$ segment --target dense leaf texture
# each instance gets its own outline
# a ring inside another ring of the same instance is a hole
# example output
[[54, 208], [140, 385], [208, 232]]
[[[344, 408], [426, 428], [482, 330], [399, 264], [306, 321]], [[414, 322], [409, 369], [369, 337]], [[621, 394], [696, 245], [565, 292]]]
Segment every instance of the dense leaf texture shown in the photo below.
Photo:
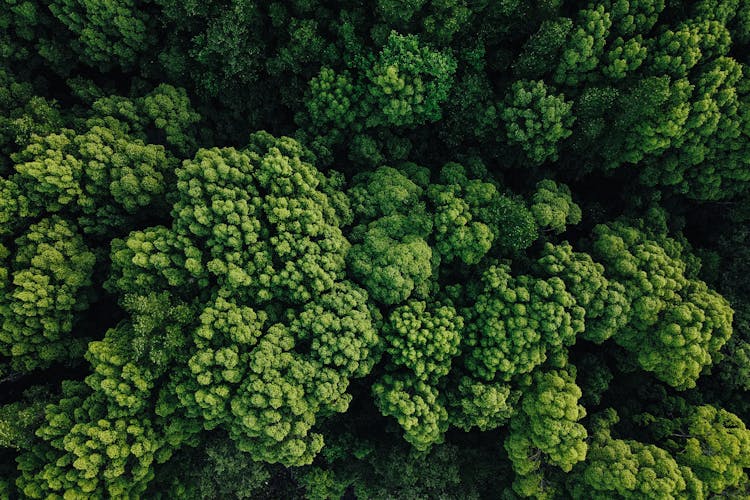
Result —
[[750, 498], [750, 208], [750, 0], [366, 0], [115, 0], [0, 0], [0, 498], [507, 499], [671, 499]]

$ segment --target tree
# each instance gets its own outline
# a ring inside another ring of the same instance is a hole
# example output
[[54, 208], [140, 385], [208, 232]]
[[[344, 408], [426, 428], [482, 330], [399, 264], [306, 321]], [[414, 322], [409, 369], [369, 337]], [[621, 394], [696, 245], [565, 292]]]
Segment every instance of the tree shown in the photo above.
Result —
[[558, 158], [558, 143], [572, 134], [571, 127], [575, 119], [571, 113], [572, 103], [566, 102], [563, 94], [553, 95], [554, 90], [547, 87], [543, 81], [518, 81], [514, 83], [506, 96], [501, 112], [501, 116], [505, 124], [508, 138], [511, 143], [520, 146], [531, 165], [539, 165], [548, 160], [553, 161]]
[[655, 438], [664, 443], [664, 448], [672, 452], [677, 462], [690, 468], [695, 476], [704, 484], [706, 491], [715, 494], [721, 494], [747, 480], [743, 469], [750, 460], [750, 456], [747, 451], [750, 434], [745, 425], [737, 416], [723, 409], [709, 405], [687, 406], [687, 411], [676, 415], [672, 412], [659, 415], [645, 414], [639, 417], [649, 423]]
[[175, 453], [171, 459], [156, 469], [155, 477], [146, 494], [161, 498], [173, 498], [196, 499], [221, 496], [230, 496], [236, 498], [256, 498], [266, 491], [274, 470], [264, 464], [250, 460], [246, 454], [237, 450], [232, 441], [222, 434], [212, 434], [209, 438], [205, 439], [198, 448], [187, 448]]
[[[174, 207], [174, 230], [178, 236], [194, 240], [201, 257], [198, 265], [216, 278], [222, 287], [267, 301], [275, 297], [297, 303], [303, 302], [333, 286], [334, 281], [341, 277], [344, 256], [349, 245], [336, 224], [337, 216], [324, 194], [316, 189], [320, 182], [313, 167], [296, 156], [283, 155], [283, 143], [260, 154], [250, 150], [242, 152], [229, 148], [198, 151], [195, 160], [185, 162], [177, 172], [179, 198]], [[262, 150], [263, 135], [253, 137]]]
[[469, 431], [475, 427], [481, 431], [488, 431], [504, 426], [516, 410], [516, 405], [522, 391], [511, 389], [510, 383], [496, 382], [487, 383], [478, 378], [464, 375], [457, 380], [450, 380], [451, 384], [446, 392], [446, 396], [449, 406], [449, 424], [465, 431]]
[[355, 244], [347, 256], [352, 275], [360, 281], [375, 299], [386, 304], [394, 304], [405, 301], [411, 296], [422, 297], [427, 295], [428, 281], [432, 274], [433, 252], [427, 243], [418, 233], [414, 233], [415, 224], [414, 219], [399, 215], [381, 218], [369, 224], [360, 244], [357, 237], [352, 238]]
[[538, 237], [539, 231], [532, 214], [524, 204], [505, 194], [497, 183], [493, 183], [482, 165], [477, 165], [474, 173], [458, 163], [448, 163], [441, 168], [438, 178], [432, 183], [429, 170], [411, 164], [403, 164], [400, 169], [385, 167], [356, 176], [348, 192], [356, 224], [348, 236], [354, 246], [347, 256], [350, 271], [377, 301], [390, 305], [398, 304], [410, 298], [425, 299], [434, 287], [440, 267], [458, 260], [468, 265], [477, 265], [494, 246], [503, 257], [526, 249]]
[[744, 146], [746, 115], [741, 104], [743, 97], [737, 93], [736, 86], [743, 77], [743, 67], [734, 60], [727, 57], [719, 57], [709, 62], [705, 63], [699, 76], [695, 79], [692, 101], [680, 135], [661, 159], [648, 162], [642, 174], [643, 181], [650, 185], [668, 185], [694, 199], [703, 200], [713, 200], [731, 197], [748, 182], [746, 165], [747, 153]]
[[52, 133], [62, 127], [63, 121], [60, 111], [54, 101], [50, 101], [36, 94], [34, 86], [27, 82], [21, 81], [7, 69], [1, 69], [0, 74], [0, 109], [2, 115], [0, 123], [0, 174], [5, 175], [10, 166], [10, 154], [18, 148], [23, 148], [28, 144], [34, 135], [44, 136]]
[[573, 86], [592, 78], [592, 72], [596, 67], [603, 52], [612, 22], [610, 13], [605, 9], [605, 5], [600, 4], [595, 8], [584, 9], [579, 12], [565, 44], [554, 74], [554, 82], [561, 85]]
[[448, 414], [436, 389], [417, 377], [410, 376], [402, 377], [387, 374], [373, 385], [372, 389], [376, 404], [383, 415], [395, 417], [400, 425], [404, 430], [404, 439], [410, 443], [415, 449], [422, 451], [429, 450], [433, 444], [443, 442], [443, 436], [448, 426]]
[[615, 494], [623, 498], [653, 498], [678, 497], [705, 498], [705, 492], [702, 483], [694, 476], [689, 468], [680, 466], [666, 451], [653, 445], [644, 444], [636, 441], [613, 438], [610, 427], [620, 419], [614, 411], [610, 409], [595, 420], [594, 428], [586, 462], [578, 466], [581, 470], [570, 492], [575, 496], [585, 494], [594, 498], [610, 498]]
[[0, 348], [3, 355], [10, 358], [11, 367], [15, 370], [27, 371], [59, 361], [71, 362], [80, 359], [88, 339], [71, 336], [77, 318], [76, 313], [87, 308], [91, 297], [90, 291], [92, 274], [96, 258], [86, 245], [75, 226], [58, 217], [51, 217], [30, 226], [29, 230], [16, 240], [19, 251], [15, 253], [6, 273], [7, 282], [0, 306], [2, 321]]
[[355, 219], [359, 224], [354, 228], [350, 237], [354, 244], [347, 257], [349, 268], [355, 278], [359, 279], [373, 298], [386, 304], [395, 304], [405, 300], [414, 293], [418, 297], [425, 294], [427, 283], [432, 273], [433, 253], [426, 240], [432, 228], [432, 222], [426, 213], [424, 204], [421, 200], [423, 189], [398, 170], [388, 167], [382, 167], [371, 174], [365, 174], [355, 179], [355, 185], [348, 191]]
[[537, 183], [537, 190], [531, 199], [531, 211], [534, 216], [539, 227], [551, 230], [558, 234], [564, 232], [567, 224], [574, 225], [581, 221], [581, 209], [573, 202], [570, 190], [565, 184], [558, 184], [551, 180], [546, 179]]
[[368, 126], [384, 125], [401, 126], [412, 126], [435, 121], [441, 117], [441, 105], [448, 96], [456, 66], [455, 60], [448, 54], [434, 51], [425, 46], [420, 46], [419, 39], [414, 36], [404, 36], [392, 31], [382, 50], [365, 70], [369, 92], [369, 99], [373, 110], [366, 122]]
[[659, 16], [665, 8], [665, 0], [642, 0], [636, 1], [612, 0], [603, 2], [606, 8], [611, 14], [613, 24], [612, 29], [620, 36], [628, 36], [640, 33], [648, 33], [657, 23]]
[[566, 42], [567, 38], [573, 27], [573, 21], [569, 18], [561, 18], [546, 20], [542, 23], [537, 32], [532, 35], [525, 43], [521, 52], [514, 63], [514, 71], [519, 77], [531, 79], [540, 78], [554, 68]]
[[328, 180], [300, 157], [307, 154], [296, 142], [262, 133], [254, 135], [248, 148], [242, 152], [230, 148], [199, 151], [193, 161], [186, 161], [177, 173], [179, 197], [173, 206], [173, 228], [158, 227], [131, 234], [127, 241], [113, 244], [113, 261], [117, 263], [109, 287], [128, 294], [143, 286], [206, 302], [180, 368], [171, 372], [168, 383], [162, 390], [156, 414], [210, 430], [221, 427], [229, 431], [230, 438], [254, 459], [287, 464], [308, 464], [323, 446], [322, 435], [310, 431], [318, 414], [345, 411], [350, 398], [346, 393], [349, 378], [367, 375], [377, 359], [374, 349], [378, 342], [364, 292], [342, 278], [343, 254], [349, 245], [338, 226], [338, 214], [348, 210], [344, 198], [336, 197], [337, 208], [318, 187]]
[[648, 51], [641, 34], [627, 40], [619, 37], [612, 43], [612, 47], [605, 53], [603, 60], [607, 64], [602, 68], [602, 72], [605, 76], [614, 80], [625, 78], [629, 74], [640, 68], [646, 59]]
[[128, 1], [113, 4], [92, 0], [77, 2], [70, 0], [55, 0], [49, 4], [49, 10], [78, 38], [72, 45], [81, 55], [83, 60], [103, 70], [109, 69], [115, 60], [124, 69], [128, 69], [135, 64], [141, 54], [147, 51], [154, 42], [153, 21], [145, 11], [137, 8], [136, 2]]
[[470, 172], [465, 166], [455, 163], [448, 163], [442, 167], [438, 183], [429, 185], [427, 195], [433, 212], [435, 248], [440, 253], [442, 262], [449, 263], [458, 258], [465, 264], [476, 264], [495, 247], [505, 256], [526, 249], [538, 236], [538, 228], [530, 212], [524, 204], [505, 194], [500, 185], [493, 183], [483, 164], [475, 165], [476, 172]]
[[412, 128], [439, 120], [453, 84], [457, 64], [450, 52], [434, 50], [414, 35], [401, 35], [392, 30], [379, 51], [359, 51], [348, 64], [349, 69], [338, 71], [326, 66], [311, 80], [305, 101], [306, 113], [299, 113], [295, 119], [303, 128], [298, 137], [312, 143], [318, 155], [329, 162], [333, 150], [348, 138], [352, 141], [349, 147], [349, 158], [369, 162], [374, 158], [373, 149], [386, 149], [392, 154], [391, 159], [404, 159], [399, 151], [408, 147], [408, 140], [404, 146], [383, 137], [394, 138], [383, 127]]
[[193, 155], [196, 149], [197, 135], [195, 128], [201, 117], [193, 108], [185, 88], [177, 88], [168, 84], [160, 84], [141, 97], [127, 98], [117, 95], [103, 96], [101, 90], [97, 89], [94, 96], [85, 96], [92, 100], [90, 116], [86, 118], [85, 124], [90, 127], [97, 125], [105, 128], [115, 126], [121, 128], [131, 136], [147, 143], [161, 144], [180, 157]]
[[90, 495], [134, 496], [142, 494], [153, 475], [151, 464], [155, 461], [163, 461], [170, 456], [163, 439], [156, 433], [148, 420], [132, 418], [107, 418], [106, 407], [95, 394], [91, 396], [82, 383], [64, 382], [63, 393], [59, 403], [48, 405], [45, 411], [46, 422], [35, 432], [42, 441], [18, 458], [21, 475], [18, 481], [19, 491], [31, 498], [44, 498], [50, 495], [73, 494], [81, 496]]
[[146, 205], [158, 205], [166, 191], [166, 184], [175, 161], [162, 146], [152, 145], [130, 137], [117, 127], [111, 128], [95, 125], [80, 135], [68, 128], [44, 137], [36, 136], [24, 150], [13, 155], [16, 173], [10, 178], [23, 188], [22, 193], [28, 201], [28, 215], [37, 215], [47, 212], [71, 212], [79, 216], [79, 222], [86, 232], [100, 234], [127, 223]]
[[483, 273], [480, 287], [473, 306], [464, 312], [467, 322], [465, 345], [469, 348], [466, 359], [466, 367], [474, 376], [490, 382], [496, 377], [507, 382], [516, 375], [528, 373], [547, 359], [548, 353], [574, 343], [577, 335], [584, 330], [583, 318], [585, 313], [566, 289], [563, 281], [556, 277], [545, 280], [526, 275], [512, 276], [508, 265], [493, 265]]
[[463, 319], [451, 305], [429, 304], [419, 301], [411, 301], [393, 310], [382, 330], [388, 361], [388, 372], [373, 385], [372, 391], [377, 406], [385, 416], [394, 416], [404, 430], [404, 438], [418, 450], [428, 450], [433, 444], [443, 442], [443, 435], [448, 427], [448, 413], [437, 385], [439, 380], [451, 371], [451, 358], [458, 354]]
[[733, 311], [726, 300], [708, 287], [704, 282], [687, 277], [685, 263], [681, 261], [682, 249], [679, 243], [669, 238], [656, 241], [639, 229], [619, 222], [609, 225], [599, 225], [594, 230], [593, 254], [602, 261], [610, 278], [623, 284], [626, 297], [632, 306], [627, 324], [613, 336], [615, 341], [636, 355], [641, 367], [656, 374], [662, 380], [679, 389], [693, 387], [703, 368], [711, 364], [712, 360], [730, 336]]
[[546, 242], [540, 259], [535, 266], [547, 276], [558, 276], [565, 282], [566, 288], [574, 298], [577, 304], [585, 310], [585, 329], [582, 336], [588, 340], [600, 343], [613, 336], [626, 324], [631, 305], [626, 295], [624, 286], [618, 282], [608, 280], [605, 276], [605, 269], [601, 264], [594, 262], [589, 254], [574, 251], [570, 244], [566, 242], [556, 245]]
[[383, 328], [383, 335], [386, 351], [390, 356], [390, 362], [396, 367], [404, 367], [412, 371], [417, 379], [433, 382], [450, 373], [451, 359], [459, 353], [459, 345], [464, 324], [463, 319], [452, 306], [436, 304], [429, 307], [422, 301], [409, 301], [408, 303], [393, 310]]
[[543, 496], [549, 494], [542, 470], [545, 463], [556, 466], [568, 473], [575, 464], [585, 459], [588, 446], [586, 442], [587, 434], [586, 429], [577, 421], [586, 416], [585, 409], [577, 403], [583, 393], [575, 383], [575, 369], [537, 373], [532, 386], [522, 397], [520, 410], [511, 419], [509, 434], [505, 441], [505, 446], [516, 476], [513, 487], [516, 492], [523, 496]]

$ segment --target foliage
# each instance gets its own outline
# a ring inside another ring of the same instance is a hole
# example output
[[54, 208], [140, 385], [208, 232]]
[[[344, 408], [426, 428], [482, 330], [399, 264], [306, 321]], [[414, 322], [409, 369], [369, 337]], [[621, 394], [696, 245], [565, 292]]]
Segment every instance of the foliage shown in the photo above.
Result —
[[249, 1], [239, 0], [0, 0], [0, 498], [470, 498], [750, 498], [750, 285], [750, 58], [750, 2], [742, 0], [602, 0], [569, 3], [559, 0]]
[[579, 479], [572, 489], [573, 495], [585, 494], [595, 498], [610, 498], [614, 494], [626, 498], [650, 498], [683, 497], [704, 498], [705, 493], [701, 482], [695, 478], [689, 468], [680, 466], [666, 451], [656, 446], [612, 437], [610, 426], [618, 421], [618, 415], [611, 409], [596, 420], [595, 429], [588, 456], [590, 461], [583, 465]]
[[553, 161], [558, 158], [557, 143], [572, 134], [571, 127], [574, 121], [571, 111], [572, 104], [565, 101], [564, 96], [552, 94], [553, 90], [547, 88], [543, 81], [519, 81], [515, 82], [505, 100], [501, 113], [501, 117], [505, 123], [508, 138], [511, 143], [518, 144], [523, 150], [530, 163], [537, 165], [549, 160]]
[[493, 265], [482, 274], [481, 288], [473, 308], [467, 311], [467, 334], [466, 345], [472, 348], [467, 354], [466, 367], [477, 377], [490, 381], [496, 377], [508, 381], [515, 375], [528, 373], [544, 362], [552, 351], [574, 343], [576, 335], [584, 330], [584, 309], [578, 306], [560, 278], [554, 277], [545, 280], [526, 275], [512, 276], [508, 265]]
[[388, 318], [388, 323], [383, 328], [383, 333], [386, 344], [386, 352], [390, 355], [392, 364], [407, 367], [414, 372], [416, 378], [424, 380], [435, 380], [449, 373], [451, 358], [457, 355], [461, 332], [463, 328], [463, 319], [452, 306], [441, 306], [428, 309], [425, 302], [411, 301], [405, 305], [395, 309]]
[[542, 470], [546, 464], [557, 466], [565, 472], [569, 472], [575, 464], [585, 459], [588, 446], [586, 442], [587, 434], [586, 429], [577, 421], [586, 416], [584, 408], [577, 403], [582, 394], [580, 389], [575, 383], [575, 369], [571, 371], [553, 371], [539, 374], [535, 379], [532, 388], [523, 396], [520, 411], [511, 420], [509, 434], [504, 444], [516, 475], [513, 487], [520, 494], [524, 496], [546, 495], [544, 479], [537, 477], [543, 474]]
[[626, 323], [631, 305], [625, 294], [625, 287], [618, 282], [608, 280], [604, 274], [604, 268], [601, 264], [594, 262], [589, 254], [574, 251], [570, 244], [565, 242], [559, 245], [554, 245], [548, 242], [545, 246], [541, 258], [536, 262], [540, 272], [552, 276], [558, 276], [562, 279], [578, 305], [585, 309], [585, 329], [582, 337], [595, 342], [601, 343], [619, 331]]
[[573, 225], [578, 224], [581, 220], [581, 210], [572, 200], [571, 194], [569, 188], [563, 184], [558, 185], [554, 181], [547, 179], [537, 183], [537, 190], [531, 201], [531, 211], [539, 227], [545, 229], [549, 229], [557, 233], [564, 232], [568, 224]]
[[89, 306], [92, 273], [96, 258], [85, 244], [75, 226], [58, 217], [51, 217], [31, 226], [16, 242], [19, 249], [9, 267], [5, 278], [8, 283], [1, 303], [2, 329], [1, 346], [3, 355], [10, 358], [13, 369], [27, 371], [35, 368], [48, 366], [54, 361], [72, 361], [81, 356], [85, 346], [85, 339], [75, 338], [70, 335], [74, 328], [78, 312]]
[[625, 292], [631, 306], [628, 322], [614, 337], [615, 341], [636, 354], [638, 362], [644, 369], [655, 372], [658, 377], [673, 386], [681, 389], [693, 387], [702, 369], [710, 364], [730, 335], [733, 311], [725, 299], [707, 287], [703, 281], [686, 277], [686, 264], [680, 260], [682, 249], [677, 241], [665, 237], [661, 244], [651, 239], [639, 229], [616, 222], [610, 226], [604, 225], [595, 228], [594, 254], [602, 259], [614, 278], [625, 286]]

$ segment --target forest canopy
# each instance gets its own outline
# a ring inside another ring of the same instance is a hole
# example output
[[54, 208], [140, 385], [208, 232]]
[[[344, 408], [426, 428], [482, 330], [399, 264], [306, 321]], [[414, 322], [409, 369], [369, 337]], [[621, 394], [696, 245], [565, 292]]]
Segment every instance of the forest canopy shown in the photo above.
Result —
[[750, 52], [750, 0], [504, 0], [339, 0], [0, 0], [0, 498], [65, 499], [103, 498], [416, 499], [677, 499], [750, 498]]

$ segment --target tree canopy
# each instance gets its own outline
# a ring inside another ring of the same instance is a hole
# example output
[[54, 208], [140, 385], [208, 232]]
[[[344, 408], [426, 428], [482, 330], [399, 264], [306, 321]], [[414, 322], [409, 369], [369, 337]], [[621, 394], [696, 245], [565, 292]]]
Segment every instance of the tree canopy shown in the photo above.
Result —
[[0, 498], [252, 498], [685, 499], [750, 498], [750, 83], [750, 0], [504, 0], [251, 1], [247, 0], [0, 0]]

